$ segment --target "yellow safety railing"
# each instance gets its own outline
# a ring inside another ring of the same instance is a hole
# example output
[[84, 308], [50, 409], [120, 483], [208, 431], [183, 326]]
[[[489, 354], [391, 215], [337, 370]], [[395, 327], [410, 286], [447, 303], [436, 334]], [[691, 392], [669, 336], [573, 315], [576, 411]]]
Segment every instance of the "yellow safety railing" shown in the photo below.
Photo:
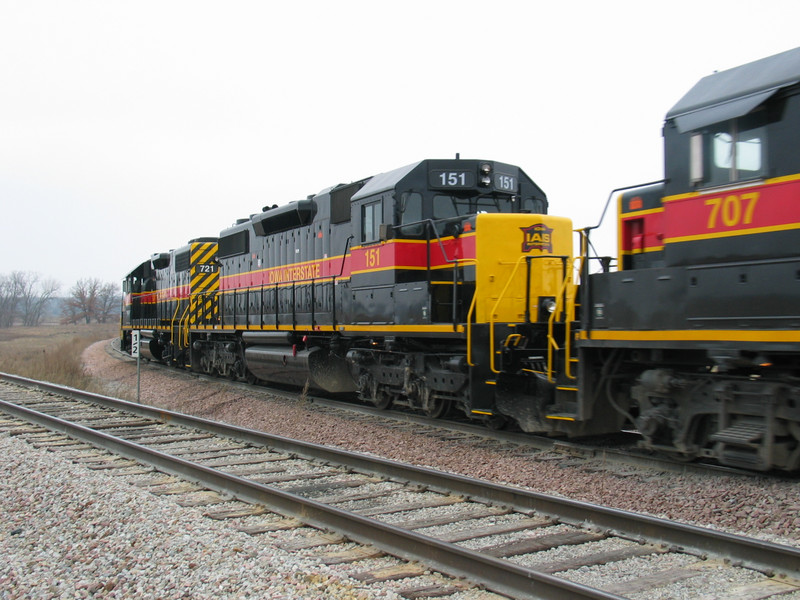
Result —
[[[521, 263], [527, 260], [527, 256], [522, 255], [516, 262], [506, 283], [493, 306], [488, 318], [489, 326], [490, 368], [493, 373], [498, 374], [501, 372], [495, 368], [494, 333], [494, 328], [496, 312], [508, 289]], [[511, 264], [502, 262], [499, 264]], [[476, 286], [476, 297], [477, 295], [477, 284]]]
[[186, 306], [181, 314], [179, 318], [178, 317], [182, 302], [179, 299], [176, 303], [176, 307], [171, 320], [171, 333], [173, 346], [184, 348], [188, 346], [188, 316], [192, 301], [188, 301]]
[[170, 331], [173, 344], [174, 345], [179, 333], [179, 327], [175, 326], [177, 316], [181, 306], [181, 302], [180, 299], [177, 299], [175, 309], [172, 316], [170, 320]]
[[[548, 344], [547, 367], [546, 374], [548, 381], [553, 382], [553, 350], [561, 350], [554, 334], [554, 326], [561, 314], [565, 312], [565, 353], [566, 357], [565, 374], [570, 379], [575, 380], [576, 376], [572, 372], [572, 364], [578, 361], [570, 356], [572, 341], [572, 323], [575, 318], [576, 305], [574, 295], [565, 293], [572, 280], [572, 270], [567, 270], [556, 296], [556, 307], [549, 317], [547, 336]], [[516, 262], [500, 294], [492, 307], [488, 320], [489, 328], [490, 368], [493, 373], [497, 374], [501, 372], [496, 368], [495, 355], [495, 335], [494, 326], [497, 322], [496, 317], [498, 307], [505, 298], [507, 292], [521, 264], [527, 259], [522, 255]], [[468, 311], [466, 324], [467, 362], [468, 366], [476, 366], [472, 359], [472, 324], [479, 296], [477, 287]], [[583, 257], [579, 257], [580, 264], [583, 265]]]
[[191, 300], [187, 306], [180, 320], [180, 325], [181, 347], [184, 348], [188, 347], [189, 341], [189, 315], [191, 307]]
[[[572, 380], [577, 379], [572, 373], [571, 365], [578, 360], [571, 357], [572, 333], [572, 324], [575, 319], [575, 310], [576, 306], [575, 299], [566, 293], [567, 288], [572, 280], [572, 271], [568, 270], [556, 296], [556, 307], [548, 319], [548, 330], [547, 337], [548, 341], [547, 374], [548, 383], [553, 381], [553, 361], [552, 356], [553, 350], [561, 350], [553, 334], [555, 323], [561, 313], [566, 312], [564, 320], [565, 326], [565, 375]], [[578, 259], [582, 268], [584, 256], [582, 256]], [[566, 307], [563, 306], [566, 300]]]
[[472, 316], [475, 310], [477, 303], [477, 285], [468, 312], [466, 321], [467, 362], [468, 366], [477, 366], [472, 361], [472, 349], [471, 332]]

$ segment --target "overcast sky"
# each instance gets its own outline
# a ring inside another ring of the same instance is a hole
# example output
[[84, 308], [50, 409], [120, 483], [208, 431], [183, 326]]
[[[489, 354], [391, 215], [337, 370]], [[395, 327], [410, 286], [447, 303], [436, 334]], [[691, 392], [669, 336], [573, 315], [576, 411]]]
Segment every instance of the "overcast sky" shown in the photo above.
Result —
[[[117, 281], [151, 254], [181, 246], [193, 237], [210, 236], [268, 204], [284, 204], [338, 183], [345, 183], [428, 158], [460, 157], [499, 160], [521, 166], [548, 194], [551, 213], [571, 216], [576, 227], [595, 224], [610, 189], [661, 178], [663, 157], [661, 131], [664, 115], [697, 80], [711, 73], [800, 46], [800, 2], [792, 1], [674, 0], [667, 2], [548, 2], [492, 0], [252, 1], [132, 1], [0, 0], [0, 275], [19, 269], [60, 281], [64, 293], [81, 277]], [[603, 237], [616, 239], [612, 218]]]

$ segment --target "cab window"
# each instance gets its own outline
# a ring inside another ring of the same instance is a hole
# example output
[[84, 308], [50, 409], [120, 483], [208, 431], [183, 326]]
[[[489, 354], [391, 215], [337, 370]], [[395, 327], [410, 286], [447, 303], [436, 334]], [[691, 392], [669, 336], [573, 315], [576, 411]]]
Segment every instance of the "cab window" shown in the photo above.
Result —
[[362, 206], [362, 243], [374, 242], [379, 240], [380, 226], [383, 221], [382, 206], [381, 201], [376, 201]]
[[703, 178], [703, 183], [710, 186], [721, 185], [763, 177], [767, 175], [766, 155], [767, 141], [766, 127], [755, 124], [752, 119], [743, 118], [730, 121], [707, 133], [704, 148], [706, 171]]
[[507, 213], [513, 212], [513, 202], [510, 196], [469, 196], [465, 197], [445, 195], [436, 195], [433, 199], [433, 219], [448, 219], [460, 216], [464, 217], [482, 213], [496, 213], [500, 212]]
[[401, 212], [400, 219], [400, 223], [401, 227], [399, 231], [401, 235], [411, 237], [420, 236], [423, 232], [424, 226], [421, 222], [423, 218], [422, 211], [422, 194], [415, 192], [407, 192], [402, 194], [400, 208]]

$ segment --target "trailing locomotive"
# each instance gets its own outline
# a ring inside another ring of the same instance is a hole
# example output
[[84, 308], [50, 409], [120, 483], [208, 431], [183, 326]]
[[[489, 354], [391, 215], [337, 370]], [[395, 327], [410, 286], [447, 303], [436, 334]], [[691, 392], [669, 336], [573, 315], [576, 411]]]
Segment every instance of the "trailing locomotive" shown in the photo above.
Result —
[[548, 346], [548, 339], [566, 336], [565, 306], [574, 304], [571, 271], [572, 225], [568, 219], [547, 215], [547, 198], [540, 188], [518, 167], [497, 162], [459, 159], [424, 161], [346, 185], [338, 185], [282, 207], [269, 207], [221, 232], [217, 240], [195, 240], [185, 247], [147, 260], [127, 277], [122, 342], [128, 348], [131, 329], [142, 329], [146, 355], [210, 374], [310, 386], [331, 392], [355, 392], [364, 400], [379, 406], [407, 406], [437, 417], [453, 407], [481, 420], [505, 420], [495, 401], [499, 375], [517, 374], [519, 389], [527, 388], [528, 373], [545, 373], [548, 354], [551, 389], [564, 354]]
[[591, 227], [577, 232], [581, 250], [574, 255], [572, 222], [549, 214], [546, 195], [520, 168], [499, 162], [475, 160], [427, 160], [348, 184], [340, 184], [284, 206], [267, 207], [213, 237], [193, 240], [183, 248], [150, 257], [125, 277], [121, 347], [130, 348], [131, 330], [142, 330], [145, 356], [197, 371], [250, 381], [263, 380], [355, 394], [378, 407], [406, 406], [435, 418], [452, 409], [496, 427], [510, 421], [525, 431], [571, 436], [604, 435], [631, 428], [640, 431], [643, 446], [690, 460], [699, 456], [750, 469], [800, 470], [800, 236], [800, 152], [793, 140], [800, 127], [800, 53], [798, 49], [704, 78], [668, 112], [664, 129], [665, 181], [622, 190], [617, 201], [618, 256], [615, 270], [609, 258], [589, 256]]

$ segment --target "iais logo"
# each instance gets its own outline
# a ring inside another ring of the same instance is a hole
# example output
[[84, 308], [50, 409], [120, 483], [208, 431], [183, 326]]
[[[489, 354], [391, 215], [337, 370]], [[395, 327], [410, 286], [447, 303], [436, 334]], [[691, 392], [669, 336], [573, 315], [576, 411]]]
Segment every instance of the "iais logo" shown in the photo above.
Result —
[[552, 243], [552, 235], [553, 229], [548, 227], [543, 223], [538, 223], [525, 228], [520, 228], [523, 234], [522, 252], [529, 252], [533, 250], [538, 250], [552, 254], [553, 250]]

